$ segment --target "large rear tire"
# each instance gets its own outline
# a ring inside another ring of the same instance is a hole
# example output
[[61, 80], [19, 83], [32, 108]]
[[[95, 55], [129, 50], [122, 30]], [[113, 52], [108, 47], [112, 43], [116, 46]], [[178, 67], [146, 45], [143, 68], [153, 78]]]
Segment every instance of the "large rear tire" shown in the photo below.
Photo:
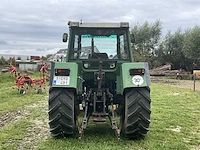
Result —
[[60, 88], [50, 88], [49, 93], [49, 113], [48, 111], [49, 116], [49, 120], [50, 130], [52, 137], [59, 138], [65, 137], [74, 134], [76, 127], [75, 103], [74, 90], [70, 89]]
[[130, 139], [139, 139], [145, 137], [148, 131], [149, 131], [150, 117], [151, 112], [150, 107], [151, 100], [150, 97], [150, 88], [148, 87], [144, 88], [136, 88], [126, 89], [124, 95], [125, 99], [124, 110], [122, 111], [121, 120], [121, 125], [122, 131], [124, 136]]

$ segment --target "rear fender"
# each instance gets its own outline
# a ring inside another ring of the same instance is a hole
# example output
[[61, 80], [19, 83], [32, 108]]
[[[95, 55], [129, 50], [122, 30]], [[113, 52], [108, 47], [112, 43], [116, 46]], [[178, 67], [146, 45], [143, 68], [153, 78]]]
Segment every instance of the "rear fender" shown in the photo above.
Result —
[[[58, 87], [75, 88], [75, 90], [77, 86], [78, 74], [78, 67], [77, 63], [73, 62], [68, 62], [64, 63], [60, 62], [53, 62], [52, 61], [51, 66], [50, 80], [49, 83], [50, 87]], [[69, 70], [69, 75], [56, 75], [57, 68], [58, 69], [65, 69]]]
[[[117, 76], [117, 93], [123, 94], [124, 90], [124, 89], [134, 87], [145, 87], [150, 86], [150, 77], [148, 63], [146, 62], [135, 62], [131, 63], [123, 63], [121, 66], [120, 72], [120, 76]], [[144, 73], [142, 74], [135, 74], [131, 75], [130, 73], [130, 69], [144, 69]]]

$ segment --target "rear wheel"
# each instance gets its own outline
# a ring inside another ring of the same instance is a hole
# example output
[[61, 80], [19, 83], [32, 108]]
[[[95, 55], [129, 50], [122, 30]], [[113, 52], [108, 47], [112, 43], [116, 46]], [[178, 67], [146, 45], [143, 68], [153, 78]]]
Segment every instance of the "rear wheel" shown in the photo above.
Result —
[[147, 88], [136, 88], [126, 89], [124, 94], [125, 98], [124, 110], [122, 111], [121, 120], [121, 126], [124, 136], [130, 139], [137, 139], [145, 137], [148, 131], [149, 131], [150, 117], [151, 112], [150, 107], [151, 100], [150, 97], [150, 91], [149, 87], [145, 87]]
[[49, 93], [49, 110], [48, 115], [49, 113], [49, 122], [51, 135], [56, 138], [60, 138], [74, 134], [76, 128], [75, 109], [74, 102], [75, 104], [74, 90], [62, 88], [50, 88]]

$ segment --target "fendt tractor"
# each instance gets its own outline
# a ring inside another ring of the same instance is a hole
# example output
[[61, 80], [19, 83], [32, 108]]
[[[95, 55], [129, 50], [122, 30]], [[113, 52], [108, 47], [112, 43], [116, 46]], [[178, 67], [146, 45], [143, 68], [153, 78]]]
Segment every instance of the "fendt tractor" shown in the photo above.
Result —
[[[99, 124], [105, 123], [106, 121], [110, 122], [112, 128], [119, 139], [121, 135], [130, 139], [137, 139], [145, 137], [149, 130], [151, 109], [150, 108], [151, 99], [150, 98], [150, 78], [148, 64], [147, 62], [134, 62], [133, 57], [132, 46], [134, 35], [129, 32], [129, 23], [125, 22], [115, 23], [95, 23], [73, 22], [68, 22], [69, 28], [69, 34], [65, 33], [63, 35], [63, 42], [68, 42], [68, 47], [65, 58], [61, 59], [63, 61], [52, 62], [51, 67], [49, 97], [49, 123], [51, 135], [56, 138], [67, 137], [79, 133], [79, 138], [81, 138], [88, 124], [93, 122]], [[83, 112], [83, 119], [78, 124], [78, 115]]]

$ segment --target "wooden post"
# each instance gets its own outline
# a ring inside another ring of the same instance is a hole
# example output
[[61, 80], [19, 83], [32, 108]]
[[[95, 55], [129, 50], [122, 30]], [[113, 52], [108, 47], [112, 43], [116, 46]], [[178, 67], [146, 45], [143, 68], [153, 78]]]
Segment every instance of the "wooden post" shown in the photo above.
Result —
[[196, 78], [196, 74], [193, 74], [194, 86], [194, 90], [195, 92], [195, 88]]

